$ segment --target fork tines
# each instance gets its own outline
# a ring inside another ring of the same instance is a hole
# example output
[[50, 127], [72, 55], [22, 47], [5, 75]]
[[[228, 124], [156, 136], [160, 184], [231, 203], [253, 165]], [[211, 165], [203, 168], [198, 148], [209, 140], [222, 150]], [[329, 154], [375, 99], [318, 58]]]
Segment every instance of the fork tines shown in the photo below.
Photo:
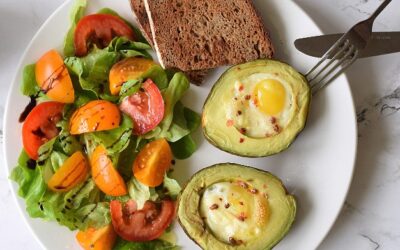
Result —
[[335, 79], [341, 74], [357, 59], [359, 52], [355, 45], [353, 45], [345, 35], [335, 43], [315, 66], [308, 72], [307, 71], [306, 77], [309, 81], [310, 86], [313, 94], [319, 90]]

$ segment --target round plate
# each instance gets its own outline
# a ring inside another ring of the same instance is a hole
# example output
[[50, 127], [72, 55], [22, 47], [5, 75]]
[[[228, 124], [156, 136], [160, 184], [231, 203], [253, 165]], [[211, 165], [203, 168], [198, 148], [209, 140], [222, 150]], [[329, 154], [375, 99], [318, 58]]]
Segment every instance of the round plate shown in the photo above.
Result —
[[[343, 75], [313, 98], [307, 126], [294, 143], [287, 151], [271, 157], [255, 159], [237, 157], [223, 152], [210, 145], [202, 136], [200, 129], [195, 136], [199, 149], [190, 159], [177, 162], [173, 175], [182, 185], [197, 171], [212, 164], [224, 162], [234, 162], [256, 167], [270, 171], [282, 179], [289, 192], [294, 194], [298, 201], [298, 212], [296, 221], [288, 235], [278, 245], [275, 249], [314, 249], [319, 245], [333, 224], [343, 204], [352, 176], [356, 151], [356, 127], [354, 107], [350, 90], [346, 79]], [[4, 126], [5, 130], [5, 156], [9, 173], [14, 166], [21, 149], [21, 124], [17, 122], [19, 114], [28, 102], [28, 99], [20, 94], [19, 85], [22, 79], [22, 70], [24, 65], [35, 62], [46, 51], [54, 47], [61, 51], [64, 37], [69, 26], [69, 12], [73, 1], [67, 1], [42, 26], [29, 45], [22, 59], [8, 97]], [[289, 63], [302, 72], [306, 72], [317, 60], [306, 56], [295, 50], [293, 43], [297, 38], [321, 34], [320, 28], [291, 0], [254, 0], [255, 6], [263, 18], [266, 26], [270, 31], [277, 53], [276, 58]], [[32, 219], [26, 214], [24, 200], [17, 198], [18, 205], [21, 209], [23, 216], [43, 247], [50, 249], [78, 249], [73, 232], [52, 222], [46, 222], [39, 219]], [[205, 84], [199, 87], [192, 85], [183, 102], [188, 106], [199, 112], [212, 85], [226, 68], [220, 68], [213, 71], [207, 78]], [[103, 7], [110, 7], [134, 23], [128, 0], [91, 0], [87, 13], [91, 13]], [[184, 233], [176, 222], [175, 229], [179, 244], [185, 249], [194, 249], [198, 248]], [[16, 197], [17, 185], [12, 182], [12, 189]]]

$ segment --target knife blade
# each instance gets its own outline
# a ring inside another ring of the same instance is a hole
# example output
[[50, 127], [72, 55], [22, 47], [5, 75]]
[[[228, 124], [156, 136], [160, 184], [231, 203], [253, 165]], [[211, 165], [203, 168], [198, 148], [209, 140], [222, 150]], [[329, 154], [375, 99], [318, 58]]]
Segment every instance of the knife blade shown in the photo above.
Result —
[[[366, 48], [360, 55], [360, 58], [370, 57], [387, 54], [393, 53], [400, 52], [400, 32], [374, 32], [371, 39]], [[296, 48], [300, 51], [308, 55], [315, 57], [322, 57], [325, 53], [343, 34], [329, 34], [331, 35], [326, 35], [310, 37], [298, 39], [294, 42]]]

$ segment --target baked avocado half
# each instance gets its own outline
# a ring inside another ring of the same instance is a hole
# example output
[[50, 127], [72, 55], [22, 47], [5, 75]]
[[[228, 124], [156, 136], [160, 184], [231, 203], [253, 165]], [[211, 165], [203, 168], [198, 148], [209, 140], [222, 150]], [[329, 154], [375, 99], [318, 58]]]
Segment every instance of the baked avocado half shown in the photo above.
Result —
[[295, 198], [288, 194], [280, 179], [268, 172], [234, 163], [225, 163], [211, 166], [196, 173], [190, 180], [182, 191], [178, 199], [178, 214], [179, 222], [189, 237], [204, 249], [226, 250], [233, 249], [248, 249], [252, 250], [263, 249], [270, 249], [278, 243], [288, 232], [295, 218], [296, 212], [296, 205]]
[[296, 137], [304, 128], [307, 118], [311, 96], [309, 85], [305, 77], [287, 64], [274, 60], [262, 59], [234, 66], [227, 70], [214, 85], [204, 105], [202, 115], [202, 126], [205, 137], [210, 143], [224, 151], [237, 155], [249, 157], [262, 157], [278, 153], [289, 147]]

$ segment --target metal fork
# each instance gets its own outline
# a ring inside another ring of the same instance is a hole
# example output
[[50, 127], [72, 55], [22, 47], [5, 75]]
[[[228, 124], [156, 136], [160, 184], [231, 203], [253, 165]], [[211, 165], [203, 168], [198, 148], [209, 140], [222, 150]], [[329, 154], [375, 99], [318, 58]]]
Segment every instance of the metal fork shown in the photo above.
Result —
[[312, 93], [314, 94], [321, 89], [334, 80], [340, 75], [352, 64], [356, 61], [361, 51], [365, 49], [371, 37], [373, 24], [376, 18], [386, 7], [392, 0], [385, 0], [369, 18], [355, 25], [346, 33], [328, 50], [317, 64], [309, 71], [305, 75], [310, 85]]

